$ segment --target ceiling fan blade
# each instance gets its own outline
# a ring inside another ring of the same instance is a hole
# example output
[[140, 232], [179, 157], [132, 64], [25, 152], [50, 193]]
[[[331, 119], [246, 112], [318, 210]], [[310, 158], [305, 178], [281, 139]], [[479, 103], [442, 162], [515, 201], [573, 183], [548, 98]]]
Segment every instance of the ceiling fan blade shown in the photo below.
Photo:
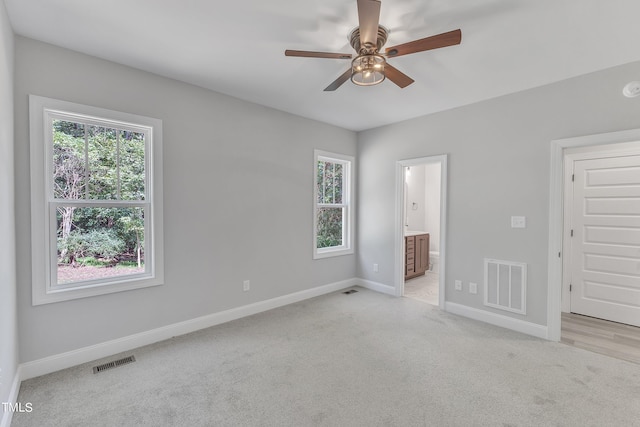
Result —
[[456, 30], [432, 36], [391, 47], [385, 49], [385, 55], [388, 57], [395, 57], [408, 54], [429, 50], [460, 44], [461, 42], [461, 29]]
[[378, 30], [381, 4], [380, 0], [358, 0], [357, 2], [359, 22], [360, 40], [360, 47], [376, 48], [377, 44]]
[[338, 88], [350, 78], [352, 70], [350, 68], [346, 71], [339, 77], [326, 88], [325, 87], [324, 91], [334, 91]]
[[384, 68], [385, 76], [394, 83], [401, 88], [403, 88], [413, 83], [415, 81], [394, 67], [387, 63]]
[[285, 56], [302, 57], [326, 58], [333, 59], [351, 59], [353, 55], [349, 54], [338, 53], [322, 52], [304, 51], [296, 50], [285, 50]]

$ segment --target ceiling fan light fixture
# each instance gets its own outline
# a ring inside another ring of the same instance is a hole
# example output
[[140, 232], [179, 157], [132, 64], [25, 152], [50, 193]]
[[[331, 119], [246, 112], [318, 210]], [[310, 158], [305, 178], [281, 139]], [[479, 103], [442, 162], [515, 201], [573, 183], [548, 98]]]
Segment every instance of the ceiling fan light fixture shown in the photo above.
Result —
[[[333, 92], [350, 79], [355, 84], [361, 86], [371, 86], [379, 84], [387, 78], [401, 89], [413, 84], [414, 80], [391, 65], [387, 63], [385, 58], [400, 56], [461, 44], [462, 34], [460, 29], [455, 30], [411, 41], [388, 48], [384, 54], [380, 53], [388, 38], [389, 29], [379, 24], [381, 0], [356, 0], [358, 12], [358, 26], [351, 31], [348, 36], [349, 43], [358, 55], [351, 63], [351, 67], [347, 69], [328, 86], [323, 90], [327, 92]], [[353, 55], [341, 53], [285, 50], [285, 55], [302, 57], [340, 59], [351, 59]]]
[[386, 63], [384, 57], [378, 54], [364, 54], [356, 57], [352, 62], [352, 72], [351, 79], [354, 84], [361, 86], [370, 86], [378, 84], [385, 80], [384, 68]]

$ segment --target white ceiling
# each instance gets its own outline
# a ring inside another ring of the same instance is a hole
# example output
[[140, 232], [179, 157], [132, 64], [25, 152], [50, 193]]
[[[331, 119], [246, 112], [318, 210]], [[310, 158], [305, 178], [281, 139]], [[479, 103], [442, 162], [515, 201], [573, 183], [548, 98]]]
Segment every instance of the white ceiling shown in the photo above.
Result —
[[358, 87], [348, 82], [335, 92], [323, 92], [324, 88], [348, 68], [349, 60], [284, 57], [284, 49], [353, 53], [346, 36], [358, 24], [356, 0], [246, 0], [242, 1], [198, 0], [4, 0], [15, 32], [21, 35], [190, 83], [242, 99], [356, 131], [376, 127], [542, 85], [640, 59], [639, 0], [382, 0], [380, 23], [391, 30], [387, 47], [459, 28], [463, 31], [461, 45], [390, 59], [390, 63], [414, 79], [415, 83], [402, 90], [388, 80], [375, 87]]

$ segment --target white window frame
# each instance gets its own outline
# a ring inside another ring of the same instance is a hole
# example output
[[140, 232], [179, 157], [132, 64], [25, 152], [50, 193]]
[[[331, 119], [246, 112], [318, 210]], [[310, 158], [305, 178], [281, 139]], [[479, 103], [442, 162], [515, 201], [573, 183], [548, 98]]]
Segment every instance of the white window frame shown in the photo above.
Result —
[[[313, 258], [316, 259], [353, 254], [354, 252], [354, 209], [355, 203], [354, 180], [353, 176], [355, 165], [355, 158], [352, 156], [319, 150], [314, 150], [314, 170], [313, 229]], [[319, 161], [327, 161], [335, 163], [339, 163], [343, 165], [343, 186], [342, 203], [334, 205], [330, 204], [318, 204], [318, 193], [317, 166]], [[318, 209], [322, 207], [343, 207], [343, 236], [342, 240], [343, 244], [339, 246], [323, 248], [317, 248], [317, 228], [318, 230], [317, 217]]]
[[[30, 121], [31, 228], [32, 256], [32, 305], [38, 305], [94, 296], [160, 285], [164, 283], [163, 253], [162, 120], [38, 96], [29, 95]], [[55, 200], [52, 187], [53, 165], [52, 123], [54, 119], [75, 120], [86, 123], [129, 130], [145, 134], [145, 201], [107, 201], [79, 200], [77, 206], [123, 207], [128, 206], [143, 207], [145, 211], [145, 272], [142, 273], [57, 285], [56, 205], [77, 203]]]

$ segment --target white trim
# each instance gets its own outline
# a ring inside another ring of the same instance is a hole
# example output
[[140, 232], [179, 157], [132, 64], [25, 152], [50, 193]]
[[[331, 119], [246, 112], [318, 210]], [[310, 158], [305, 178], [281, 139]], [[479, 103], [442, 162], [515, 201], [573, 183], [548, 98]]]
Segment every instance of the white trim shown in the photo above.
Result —
[[[313, 184], [313, 259], [318, 259], [353, 254], [355, 245], [355, 168], [355, 157], [348, 155], [314, 149]], [[342, 163], [344, 168], [343, 175], [343, 203], [334, 205], [340, 207], [346, 210], [346, 215], [343, 210], [343, 244], [337, 247], [321, 248], [317, 248], [317, 218], [318, 200], [317, 165], [319, 160], [331, 162]]]
[[358, 285], [358, 279], [350, 279], [333, 283], [251, 304], [177, 323], [113, 340], [28, 362], [21, 364], [23, 381], [29, 379], [126, 351], [167, 339], [231, 321], [322, 295]]
[[467, 306], [451, 302], [446, 302], [445, 311], [458, 315], [508, 329], [536, 337], [546, 339], [548, 335], [548, 329], [546, 326], [533, 323], [483, 310], [481, 310]]
[[397, 296], [395, 287], [391, 286], [381, 283], [369, 280], [358, 278], [357, 280], [357, 284], [362, 287], [373, 291], [394, 296]]
[[[33, 95], [29, 95], [31, 206], [32, 283], [32, 305], [38, 305], [160, 285], [164, 282], [163, 242], [162, 121], [158, 119]], [[52, 175], [51, 166], [51, 134], [45, 130], [50, 128], [53, 116], [63, 118], [76, 117], [81, 120], [102, 125], [113, 124], [123, 128], [145, 133], [145, 180], [146, 197], [144, 201], [105, 202], [87, 201], [73, 202], [69, 204], [106, 206], [139, 205], [145, 208], [145, 273], [77, 283], [77, 286], [60, 287], [55, 285], [56, 239], [50, 237], [55, 234], [55, 207], [62, 200], [54, 200], [48, 177]]]
[[396, 209], [395, 218], [395, 257], [394, 264], [395, 268], [394, 281], [394, 295], [403, 297], [404, 291], [404, 223], [403, 217], [404, 201], [404, 185], [405, 181], [404, 168], [408, 166], [414, 166], [428, 164], [439, 163], [441, 167], [440, 182], [440, 216], [439, 269], [439, 305], [441, 308], [445, 307], [446, 259], [446, 244], [447, 240], [446, 236], [447, 224], [447, 200], [448, 192], [447, 188], [448, 178], [448, 154], [439, 155], [417, 158], [396, 161], [396, 200], [395, 205]]
[[[572, 244], [571, 227], [573, 215], [573, 206], [571, 202], [573, 199], [573, 184], [572, 180], [574, 165], [569, 155], [565, 155], [563, 163], [563, 216], [563, 229], [562, 227], [563, 240], [562, 247], [564, 252], [570, 255], [572, 248]], [[570, 292], [568, 284], [571, 278], [571, 272], [566, 263], [570, 261], [570, 256], [562, 257], [562, 272], [561, 309], [562, 312], [570, 312]]]
[[[14, 406], [17, 402], [17, 400], [19, 393], [20, 387], [22, 379], [22, 371], [20, 366], [17, 367], [12, 385], [7, 401], [5, 401]], [[4, 412], [2, 407], [0, 407], [0, 411], [2, 411], [2, 416], [0, 419], [0, 427], [10, 427], [13, 415], [13, 412], [9, 411]]]
[[551, 141], [549, 222], [548, 255], [548, 280], [547, 319], [548, 339], [554, 341], [560, 341], [561, 331], [562, 291], [563, 273], [563, 235], [564, 193], [564, 160], [565, 150], [572, 148], [585, 147], [591, 147], [595, 150], [602, 149], [593, 147], [614, 144], [640, 142], [640, 129], [624, 131], [563, 139]]

